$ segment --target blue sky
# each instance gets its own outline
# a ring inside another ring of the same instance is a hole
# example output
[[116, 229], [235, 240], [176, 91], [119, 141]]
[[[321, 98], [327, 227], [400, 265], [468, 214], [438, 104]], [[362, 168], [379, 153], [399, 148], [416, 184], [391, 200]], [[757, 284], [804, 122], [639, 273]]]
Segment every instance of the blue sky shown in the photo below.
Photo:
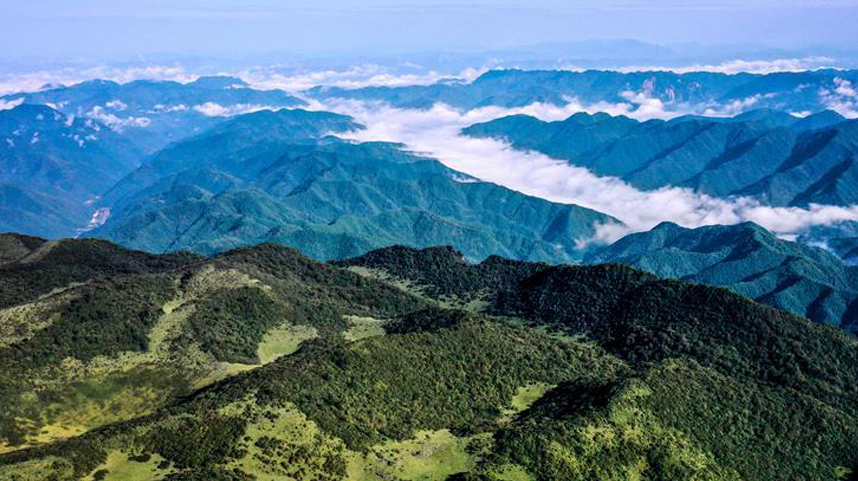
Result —
[[626, 38], [662, 44], [692, 42], [705, 44], [746, 43], [792, 48], [820, 44], [850, 47], [858, 41], [858, 0], [660, 0], [545, 0], [541, 1], [499, 0], [464, 1], [390, 0], [347, 1], [343, 0], [139, 0], [3, 0], [0, 9], [0, 56], [61, 59], [126, 57], [159, 53], [181, 54], [234, 55], [274, 52], [312, 53], [319, 52], [351, 52], [383, 54], [413, 50], [441, 50], [474, 51], [540, 43], [593, 39]]

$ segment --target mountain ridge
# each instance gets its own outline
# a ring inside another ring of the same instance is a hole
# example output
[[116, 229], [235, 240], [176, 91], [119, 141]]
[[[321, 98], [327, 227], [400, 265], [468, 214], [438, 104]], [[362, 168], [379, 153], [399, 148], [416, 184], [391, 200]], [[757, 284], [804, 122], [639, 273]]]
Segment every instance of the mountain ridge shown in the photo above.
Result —
[[855, 288], [858, 277], [858, 270], [843, 263], [838, 257], [824, 249], [779, 239], [761, 227], [751, 222], [729, 226], [707, 226], [690, 230], [666, 221], [647, 232], [632, 234], [586, 257], [585, 263], [615, 262], [632, 265], [665, 277], [686, 279], [711, 285], [722, 286], [763, 303], [775, 306], [824, 324], [839, 326], [854, 333], [858, 319], [858, 292]]
[[475, 137], [494, 137], [510, 142], [514, 148], [534, 150], [591, 170], [598, 175], [619, 177], [639, 189], [652, 190], [668, 186], [687, 187], [717, 197], [752, 196], [771, 206], [805, 206], [812, 204], [852, 205], [858, 202], [853, 160], [858, 150], [858, 120], [828, 123], [835, 118], [828, 115], [821, 121], [794, 118], [790, 124], [785, 125], [781, 112], [758, 110], [727, 119], [693, 116], [664, 121], [654, 120], [639, 122], [623, 116], [576, 114], [563, 121], [547, 122], [521, 116], [506, 117], [464, 128], [463, 134]]
[[592, 69], [583, 71], [496, 69], [487, 71], [469, 83], [438, 83], [426, 86], [344, 88], [318, 87], [308, 90], [307, 94], [319, 100], [342, 98], [371, 101], [383, 101], [400, 108], [426, 109], [439, 102], [456, 108], [468, 110], [485, 106], [522, 107], [535, 103], [543, 103], [561, 106], [574, 99], [587, 105], [602, 102], [629, 104], [629, 99], [623, 93], [638, 93], [660, 101], [668, 111], [692, 108], [702, 115], [708, 109], [722, 109], [727, 112], [732, 104], [748, 103], [757, 108], [771, 108], [780, 110], [820, 112], [829, 108], [829, 103], [818, 94], [821, 89], [836, 90], [835, 79], [858, 84], [858, 70], [823, 69], [811, 71], [771, 73], [767, 74], [700, 72], [678, 73], [667, 71], [622, 72]]

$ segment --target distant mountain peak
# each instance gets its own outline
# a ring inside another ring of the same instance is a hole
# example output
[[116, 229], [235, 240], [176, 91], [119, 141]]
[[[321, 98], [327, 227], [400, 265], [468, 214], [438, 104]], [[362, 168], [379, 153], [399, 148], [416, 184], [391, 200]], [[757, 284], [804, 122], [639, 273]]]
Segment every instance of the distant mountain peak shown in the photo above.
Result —
[[37, 90], [41, 91], [57, 89], [66, 88], [66, 85], [61, 83], [47, 83], [43, 85]]
[[612, 115], [606, 112], [600, 112], [590, 113], [583, 111], [571, 115], [562, 122], [585, 124], [592, 124], [600, 122], [609, 121], [614, 119], [623, 120], [628, 120], [637, 123], [637, 121], [623, 115]]
[[204, 76], [191, 83], [194, 86], [207, 89], [222, 89], [240, 87], [245, 88], [250, 86], [245, 81], [237, 77], [225, 76]]
[[801, 119], [789, 113], [771, 108], [760, 108], [746, 111], [732, 118], [735, 121], [761, 122], [771, 127], [787, 127], [795, 123]]
[[[320, 133], [331, 134], [340, 134], [364, 129], [364, 126], [354, 121], [351, 116], [323, 111], [315, 111], [298, 108], [282, 108], [275, 110], [266, 109], [237, 116], [213, 128], [211, 132], [223, 132], [233, 130], [240, 127], [250, 128], [261, 132], [274, 127], [285, 128], [293, 130], [292, 135], [298, 137], [309, 136], [315, 138], [320, 138]], [[305, 131], [306, 135], [300, 133]]]
[[107, 86], [114, 87], [122, 85], [117, 82], [112, 80], [100, 79], [94, 79], [90, 80], [87, 80], [74, 85], [73, 87], [103, 87]]
[[660, 230], [668, 230], [683, 229], [687, 229], [673, 222], [669, 221], [662, 221], [652, 229], [653, 231]]
[[830, 109], [827, 109], [820, 112], [815, 113], [798, 120], [791, 128], [795, 131], [800, 132], [830, 127], [845, 121], [847, 120], [844, 116]]

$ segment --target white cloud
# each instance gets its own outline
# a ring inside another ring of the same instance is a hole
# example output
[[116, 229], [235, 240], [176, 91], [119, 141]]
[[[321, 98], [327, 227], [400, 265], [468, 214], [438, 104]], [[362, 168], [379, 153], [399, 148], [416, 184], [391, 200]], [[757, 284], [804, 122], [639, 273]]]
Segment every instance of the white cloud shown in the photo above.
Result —
[[254, 112], [262, 110], [277, 110], [278, 107], [260, 105], [242, 104], [238, 104], [230, 106], [225, 106], [212, 102], [206, 102], [206, 103], [194, 106], [193, 110], [210, 117], [226, 117]]
[[819, 94], [821, 101], [828, 108], [850, 119], [858, 118], [858, 92], [849, 80], [838, 77], [833, 79], [833, 85], [829, 88], [821, 88]]
[[36, 92], [47, 86], [71, 85], [93, 79], [100, 79], [114, 81], [120, 83], [126, 83], [137, 80], [170, 80], [185, 83], [195, 81], [200, 76], [186, 72], [184, 68], [180, 66], [111, 67], [102, 66], [87, 68], [67, 68], [55, 70], [45, 70], [21, 73], [19, 72], [0, 75], [0, 95], [22, 92]]
[[809, 57], [766, 60], [751, 60], [737, 59], [714, 65], [697, 64], [684, 67], [667, 67], [649, 66], [625, 67], [614, 70], [622, 72], [659, 71], [670, 71], [676, 73], [707, 72], [730, 74], [744, 73], [765, 74], [783, 72], [796, 72], [826, 68], [833, 68], [836, 60], [830, 57], [820, 56], [807, 56]]
[[767, 93], [765, 94], [757, 94], [741, 99], [734, 100], [726, 104], [707, 107], [703, 112], [703, 115], [715, 117], [732, 117], [754, 108], [760, 101], [770, 99], [776, 97], [777, 93]]
[[580, 249], [584, 249], [591, 245], [601, 245], [610, 244], [620, 239], [626, 235], [636, 231], [623, 223], [609, 221], [595, 226], [595, 233], [588, 238], [584, 238], [576, 240], [576, 248]]
[[520, 151], [499, 140], [464, 137], [459, 133], [463, 127], [511, 114], [524, 112], [552, 121], [580, 107], [576, 105], [564, 108], [537, 104], [519, 109], [506, 109], [490, 107], [463, 112], [439, 104], [427, 110], [396, 109], [384, 104], [353, 101], [336, 101], [326, 105], [316, 104], [311, 108], [330, 110], [350, 115], [368, 128], [348, 135], [352, 139], [360, 141], [382, 140], [403, 143], [407, 149], [435, 158], [451, 168], [482, 180], [499, 184], [520, 192], [558, 202], [582, 205], [613, 216], [626, 224], [599, 226], [595, 237], [581, 242], [608, 242], [634, 231], [648, 230], [663, 221], [671, 221], [689, 227], [716, 224], [733, 224], [745, 221], [753, 221], [778, 234], [794, 233], [813, 225], [827, 225], [846, 220], [858, 220], [858, 206], [844, 207], [812, 205], [807, 208], [768, 207], [751, 198], [716, 199], [684, 188], [664, 188], [652, 191], [640, 191], [618, 178], [597, 176], [590, 171], [535, 152]]
[[629, 101], [635, 107], [624, 115], [641, 120], [646, 120], [655, 118], [662, 119], [669, 119], [683, 114], [687, 112], [666, 111], [664, 102], [657, 98], [651, 96], [651, 93], [646, 88], [641, 92], [624, 91], [619, 95]]
[[10, 101], [6, 101], [0, 98], [0, 111], [6, 110], [10, 110], [22, 104], [24, 99], [20, 97], [20, 99]]
[[[453, 79], [465, 82], [471, 82], [488, 69], [468, 68], [454, 75], [446, 74], [433, 70], [416, 73], [393, 73], [389, 67], [372, 64], [355, 66], [342, 70], [309, 71], [290, 74], [279, 73], [268, 68], [258, 68], [246, 70], [237, 74], [253, 88], [264, 89], [278, 89], [296, 93], [318, 86], [327, 87], [337, 87], [351, 89], [375, 86], [397, 87], [415, 85], [430, 85], [446, 79]], [[419, 70], [419, 65], [411, 67]]]
[[164, 113], [183, 112], [189, 110], [189, 106], [182, 104], [167, 106], [161, 104], [157, 104], [148, 112], [157, 114]]
[[850, 81], [843, 79], [837, 76], [834, 80], [835, 88], [834, 92], [839, 95], [852, 98], [858, 98], [858, 93], [852, 85]]
[[110, 208], [99, 208], [92, 214], [91, 218], [86, 227], [85, 231], [91, 230], [104, 224], [109, 218], [111, 213]]
[[119, 111], [123, 111], [127, 109], [128, 105], [123, 102], [122, 101], [117, 99], [118, 100], [113, 100], [106, 103], [105, 106], [107, 108]]
[[96, 106], [86, 113], [87, 117], [98, 121], [106, 125], [115, 131], [122, 132], [127, 128], [145, 128], [151, 123], [151, 119], [144, 117], [128, 117], [122, 118], [112, 113], [107, 112], [103, 106]]

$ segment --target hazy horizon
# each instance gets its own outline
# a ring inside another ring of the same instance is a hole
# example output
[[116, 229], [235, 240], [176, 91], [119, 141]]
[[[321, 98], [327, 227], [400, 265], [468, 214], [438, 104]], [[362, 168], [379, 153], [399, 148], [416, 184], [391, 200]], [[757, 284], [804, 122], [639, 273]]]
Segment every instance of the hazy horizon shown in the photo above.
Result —
[[661, 46], [731, 46], [736, 50], [799, 51], [812, 54], [814, 49], [854, 50], [854, 19], [858, 18], [858, 5], [848, 0], [829, 0], [820, 2], [764, 0], [753, 2], [698, 0], [673, 0], [662, 2], [635, 0], [580, 1], [568, 2], [552, 0], [535, 4], [512, 0], [488, 0], [457, 3], [426, 0], [374, 0], [358, 4], [343, 0], [278, 2], [271, 0], [257, 0], [251, 3], [228, 0], [149, 1], [143, 5], [129, 2], [44, 0], [38, 2], [10, 0], [0, 10], [0, 44], [7, 46], [0, 58], [35, 63], [42, 61], [138, 61], [148, 56], [165, 57], [239, 58], [245, 56], [386, 56], [427, 52], [473, 53], [521, 48], [540, 44], [625, 39]]

